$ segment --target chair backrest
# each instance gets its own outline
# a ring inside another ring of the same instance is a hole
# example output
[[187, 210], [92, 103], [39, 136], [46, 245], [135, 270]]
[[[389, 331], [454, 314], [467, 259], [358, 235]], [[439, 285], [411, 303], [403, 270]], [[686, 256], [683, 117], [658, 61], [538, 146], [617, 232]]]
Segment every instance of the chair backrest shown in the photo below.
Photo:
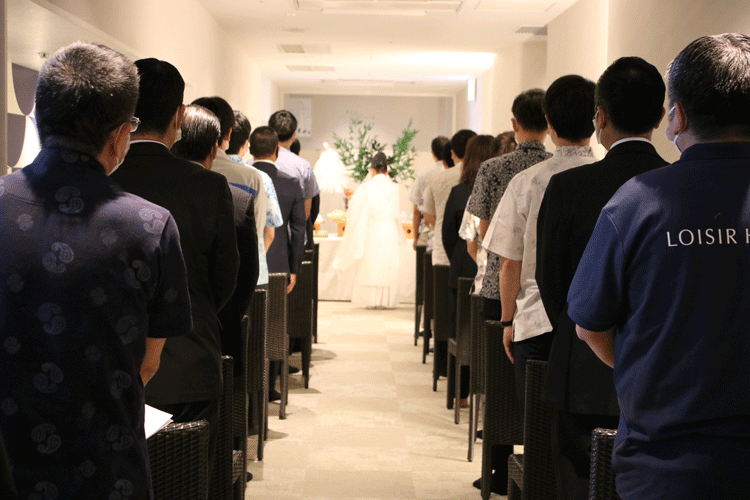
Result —
[[424, 288], [423, 292], [424, 306], [424, 317], [426, 322], [434, 318], [433, 287], [433, 275], [432, 252], [425, 252], [423, 266], [424, 264], [424, 280], [423, 284]]
[[424, 299], [424, 255], [427, 247], [421, 245], [416, 247], [416, 279], [415, 300], [416, 304], [421, 304]]
[[615, 474], [612, 463], [612, 453], [617, 432], [615, 429], [596, 428], [592, 432], [592, 443], [589, 494], [589, 500], [621, 500], [615, 489]]
[[547, 368], [547, 361], [528, 360], [526, 366], [524, 417], [523, 492], [524, 498], [552, 500], [557, 499], [557, 491], [551, 443], [551, 407], [542, 400], [543, 391]]
[[263, 389], [263, 381], [265, 369], [267, 325], [267, 310], [268, 306], [267, 297], [268, 289], [260, 288], [255, 290], [248, 311], [248, 317], [250, 322], [247, 354], [248, 352], [248, 359], [247, 388], [248, 392], [255, 392]]
[[432, 269], [433, 279], [433, 317], [434, 321], [433, 328], [433, 336], [436, 341], [445, 341], [449, 338], [450, 304], [450, 294], [449, 281], [450, 267], [446, 265], [433, 265]]
[[269, 360], [283, 360], [288, 354], [287, 317], [287, 299], [286, 288], [288, 280], [288, 273], [269, 273], [268, 293], [267, 296], [268, 303], [267, 324], [267, 335], [266, 354]]
[[485, 324], [484, 332], [485, 360], [485, 413], [483, 435], [483, 447], [488, 443], [512, 445], [524, 443], [523, 422], [515, 388], [515, 377], [513, 367], [505, 352], [503, 341], [503, 328], [499, 321], [493, 321], [487, 320]]
[[470, 319], [471, 323], [471, 337], [470, 382], [470, 392], [473, 394], [484, 394], [485, 390], [484, 386], [485, 380], [485, 341], [484, 330], [483, 307], [483, 299], [480, 295], [473, 294], [470, 299], [471, 315]]
[[[287, 317], [287, 330], [290, 338], [306, 338], [312, 336], [312, 309], [313, 265], [312, 260], [306, 260], [301, 263], [295, 287], [288, 296]], [[305, 256], [312, 259], [312, 251], [308, 250]]]
[[215, 454], [211, 470], [211, 475], [209, 489], [209, 498], [219, 500], [232, 498], [233, 490], [232, 474], [233, 470], [232, 456], [233, 448], [233, 367], [234, 359], [230, 356], [222, 356], [222, 370], [223, 384], [219, 407], [219, 419]]
[[473, 282], [473, 278], [460, 277], [458, 281], [457, 296], [456, 335], [456, 340], [458, 349], [457, 356], [459, 364], [464, 365], [470, 364], [471, 344], [471, 297], [470, 292]]
[[209, 428], [206, 419], [194, 422], [170, 424], [149, 438], [147, 443], [154, 498], [161, 500], [205, 500], [208, 486], [208, 452]]

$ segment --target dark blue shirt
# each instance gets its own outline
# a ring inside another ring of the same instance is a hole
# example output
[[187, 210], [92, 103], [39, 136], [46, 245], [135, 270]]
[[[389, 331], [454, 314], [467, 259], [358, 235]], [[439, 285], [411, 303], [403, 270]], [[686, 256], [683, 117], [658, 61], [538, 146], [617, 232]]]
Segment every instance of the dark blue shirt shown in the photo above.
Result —
[[139, 373], [146, 349], [146, 337], [164, 338], [188, 333], [191, 329], [190, 308], [185, 268], [176, 226], [168, 210], [124, 192], [106, 176], [101, 165], [86, 155], [63, 149], [44, 149], [30, 166], [0, 179], [0, 410], [0, 424], [14, 469], [14, 478], [22, 498], [137, 499], [152, 498], [144, 432], [144, 387]]
[[[714, 461], [713, 473], [726, 456], [741, 463], [746, 477], [750, 460], [750, 446], [739, 446], [733, 451], [717, 443], [746, 441], [750, 438], [750, 239], [750, 143], [699, 144], [687, 149], [677, 163], [633, 178], [618, 191], [603, 210], [579, 266], [568, 295], [570, 319], [587, 330], [602, 331], [615, 327], [615, 356], [614, 379], [622, 414], [613, 461], [619, 473], [639, 469], [640, 484], [648, 484], [644, 474], [692, 471], [680, 477], [705, 479], [697, 457], [678, 452], [681, 440], [692, 453]], [[670, 448], [669, 456], [650, 461], [643, 456], [653, 457]], [[672, 490], [672, 498], [682, 498], [677, 490]], [[669, 483], [668, 476], [662, 475], [662, 483]], [[720, 482], [715, 476], [707, 485]]]

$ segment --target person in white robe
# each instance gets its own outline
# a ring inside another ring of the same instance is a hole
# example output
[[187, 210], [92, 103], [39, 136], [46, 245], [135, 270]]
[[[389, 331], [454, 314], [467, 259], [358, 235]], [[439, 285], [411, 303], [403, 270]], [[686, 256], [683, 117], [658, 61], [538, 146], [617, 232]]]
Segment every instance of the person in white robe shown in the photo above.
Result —
[[350, 271], [354, 284], [352, 303], [359, 306], [373, 308], [395, 308], [399, 302], [399, 275], [401, 246], [406, 244], [405, 236], [400, 220], [398, 185], [391, 180], [387, 172], [387, 157], [383, 152], [375, 154], [371, 162], [371, 180], [361, 185], [355, 192], [350, 201], [344, 238], [333, 268]]

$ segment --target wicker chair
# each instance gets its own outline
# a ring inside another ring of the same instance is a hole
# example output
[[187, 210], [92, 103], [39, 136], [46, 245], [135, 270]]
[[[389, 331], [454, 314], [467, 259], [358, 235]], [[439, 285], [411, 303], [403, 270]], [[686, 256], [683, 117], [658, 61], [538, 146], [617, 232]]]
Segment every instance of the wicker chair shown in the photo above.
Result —
[[485, 413], [483, 426], [482, 481], [482, 499], [487, 500], [490, 496], [492, 464], [492, 450], [494, 445], [515, 445], [524, 443], [523, 423], [515, 389], [515, 379], [513, 367], [506, 354], [503, 343], [503, 329], [500, 322], [487, 320], [484, 324], [485, 369]]
[[231, 356], [222, 356], [222, 367], [223, 387], [219, 407], [219, 413], [218, 434], [214, 459], [212, 466], [209, 487], [209, 497], [213, 500], [228, 500], [233, 498], [233, 485], [235, 477], [235, 457], [233, 447], [233, 419], [234, 410], [233, 397], [234, 393], [233, 382], [233, 367], [234, 361]]
[[592, 431], [591, 466], [590, 473], [589, 500], [621, 500], [615, 489], [615, 474], [612, 463], [611, 458], [617, 431], [614, 429], [597, 428]]
[[475, 294], [470, 297], [470, 332], [471, 336], [470, 347], [470, 363], [469, 410], [468, 455], [468, 461], [473, 461], [475, 443], [479, 417], [479, 398], [485, 394], [484, 384], [485, 380], [485, 348], [483, 309], [483, 298]]
[[208, 445], [209, 435], [208, 422], [204, 420], [177, 424], [170, 424], [149, 438], [147, 442], [154, 498], [158, 500], [205, 500], [208, 487]]
[[[442, 366], [441, 363], [446, 362], [437, 354], [438, 350], [444, 346], [446, 354], [450, 327], [450, 294], [449, 281], [450, 267], [447, 265], [433, 265], [433, 303], [434, 311], [432, 333], [433, 333], [435, 348], [435, 354], [433, 357], [433, 391], [437, 391], [437, 384]], [[442, 347], [437, 347], [439, 342]]]
[[287, 334], [287, 297], [286, 290], [288, 279], [288, 273], [269, 273], [268, 293], [267, 298], [268, 302], [266, 356], [271, 361], [277, 361], [281, 363], [281, 372], [279, 382], [279, 387], [281, 395], [279, 414], [280, 419], [286, 419], [286, 406], [288, 399], [288, 378], [289, 338]]
[[312, 275], [313, 283], [313, 299], [312, 322], [312, 336], [314, 344], [318, 342], [318, 320], [317, 322], [318, 314], [319, 292], [319, 251], [320, 243], [314, 243], [313, 248], [313, 255], [312, 259], [313, 267], [313, 277]]
[[461, 376], [461, 367], [470, 365], [471, 343], [471, 315], [470, 306], [471, 296], [470, 291], [473, 284], [473, 278], [460, 277], [458, 282], [455, 338], [448, 338], [448, 376], [447, 405], [454, 408], [454, 420], [455, 424], [460, 424], [460, 404], [454, 406], [453, 401], [460, 398]]
[[312, 347], [312, 340], [313, 328], [312, 324], [313, 316], [313, 302], [312, 293], [313, 281], [312, 277], [313, 273], [312, 252], [308, 250], [305, 255], [306, 260], [301, 263], [295, 287], [288, 296], [287, 319], [287, 332], [290, 339], [299, 339], [301, 349], [302, 371], [305, 389], [309, 388], [310, 367]]
[[242, 319], [241, 338], [241, 359], [233, 362], [239, 362], [241, 367], [241, 375], [233, 377], [232, 408], [233, 406], [232, 419], [233, 459], [233, 470], [232, 479], [234, 486], [234, 499], [239, 500], [244, 500], [246, 485], [245, 474], [246, 476], [248, 448], [248, 393], [247, 386], [248, 376], [249, 340], [251, 324], [247, 314]]
[[426, 246], [420, 246], [422, 245], [416, 247], [416, 277], [415, 300], [415, 312], [414, 335], [414, 346], [417, 346], [420, 333], [421, 320], [424, 296], [424, 255], [426, 251]]
[[[264, 441], [267, 436], [268, 414], [267, 410], [268, 406], [268, 371], [266, 355], [266, 330], [268, 309], [267, 292], [266, 288], [257, 288], [254, 293], [250, 305], [248, 318], [250, 322], [247, 353], [248, 354], [247, 391], [258, 416], [257, 428], [258, 428], [257, 460], [263, 460]], [[248, 425], [252, 425], [249, 421], [251, 417], [248, 417]]]
[[551, 445], [551, 407], [541, 400], [547, 368], [547, 361], [528, 360], [526, 367], [524, 427], [524, 455], [513, 454], [508, 459], [508, 500], [526, 499], [531, 500], [555, 500], [557, 496], [556, 482]]
[[434, 315], [433, 292], [433, 277], [432, 252], [425, 252], [423, 265], [424, 265], [423, 299], [424, 305], [423, 311], [424, 321], [423, 348], [422, 359], [422, 363], [426, 364], [426, 358], [429, 353], [430, 347], [430, 340], [432, 337], [432, 331], [431, 322]]

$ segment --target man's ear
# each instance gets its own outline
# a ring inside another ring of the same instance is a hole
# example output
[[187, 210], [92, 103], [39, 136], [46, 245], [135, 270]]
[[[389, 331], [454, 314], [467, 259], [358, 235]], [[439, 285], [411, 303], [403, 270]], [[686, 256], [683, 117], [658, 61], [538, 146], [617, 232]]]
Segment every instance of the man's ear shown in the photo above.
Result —
[[176, 130], [180, 129], [184, 116], [186, 108], [184, 104], [181, 104], [178, 108], [173, 119], [172, 125]]
[[211, 160], [215, 160], [217, 156], [218, 152], [219, 146], [218, 142], [213, 145], [210, 155]]
[[511, 117], [512, 129], [515, 132], [513, 133], [518, 133], [520, 129], [520, 127], [517, 121], [514, 117]]
[[125, 123], [113, 132], [110, 136], [111, 141], [113, 141], [114, 150], [116, 154], [114, 155], [119, 158], [124, 156], [130, 142], [130, 132], [132, 127], [130, 123]]

